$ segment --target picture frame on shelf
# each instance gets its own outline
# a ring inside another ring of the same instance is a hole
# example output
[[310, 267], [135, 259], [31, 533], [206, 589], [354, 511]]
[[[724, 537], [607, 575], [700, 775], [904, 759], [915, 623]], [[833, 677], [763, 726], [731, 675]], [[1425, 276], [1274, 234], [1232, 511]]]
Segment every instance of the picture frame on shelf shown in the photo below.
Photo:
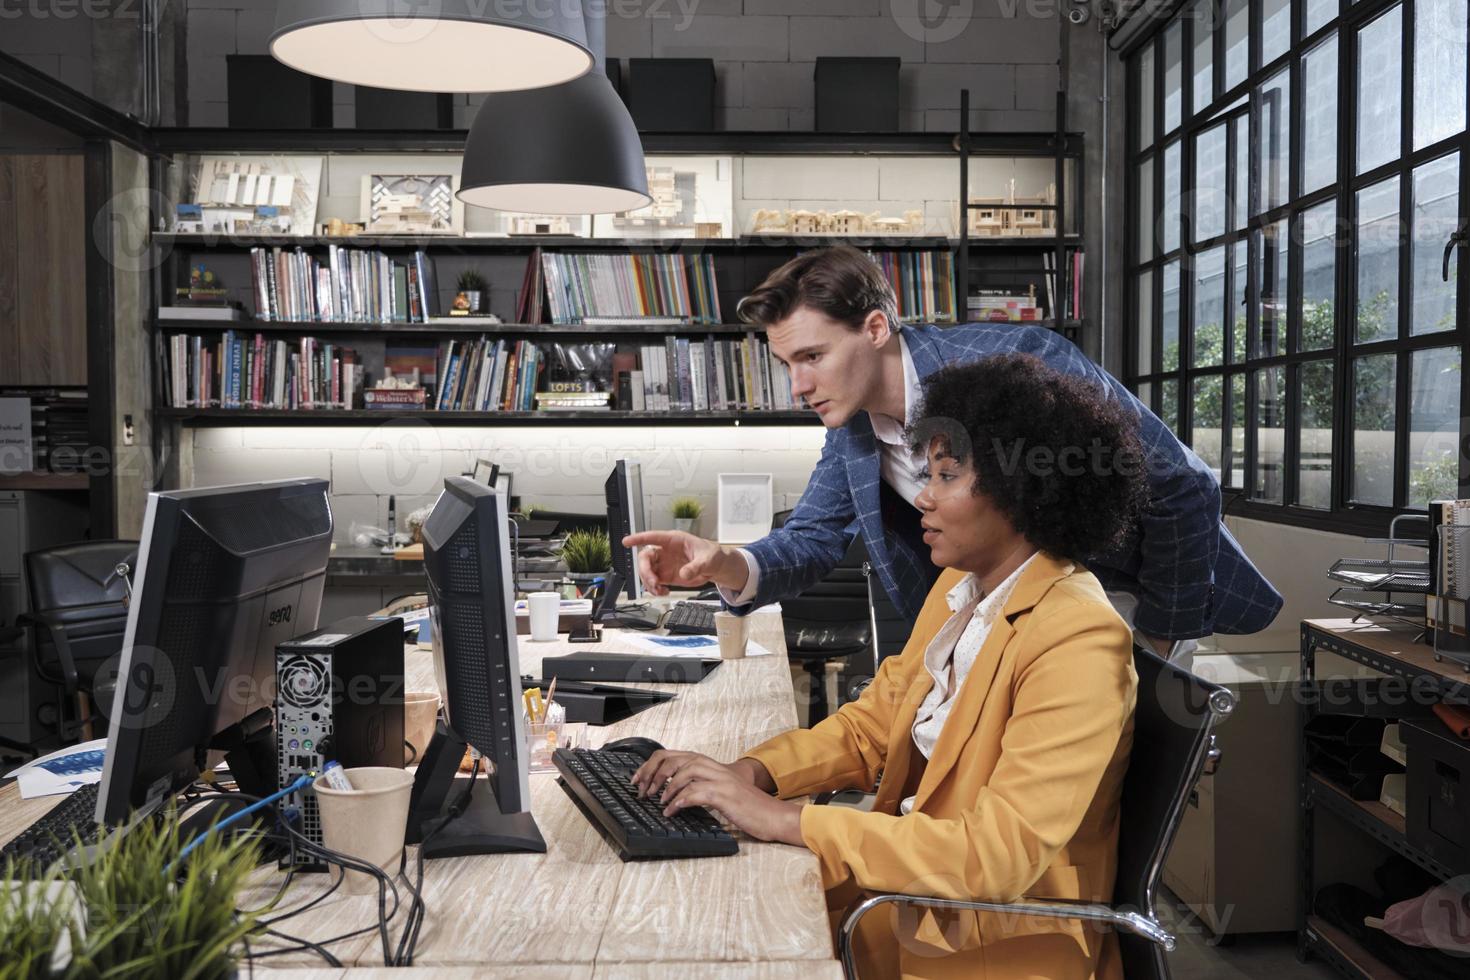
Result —
[[314, 233], [324, 160], [322, 156], [234, 154], [199, 158], [184, 199], [177, 202], [173, 232], [181, 234], [249, 235], [254, 234], [309, 236]]
[[727, 155], [650, 155], [645, 158], [649, 190], [653, 200], [645, 207], [614, 215], [594, 216], [592, 237], [630, 239], [726, 238], [734, 236], [734, 157]]
[[370, 235], [433, 235], [462, 236], [464, 231], [464, 203], [458, 198], [459, 176], [451, 173], [419, 173], [415, 174], [364, 174], [361, 183], [361, 215], [366, 233]]
[[768, 473], [722, 473], [717, 475], [717, 541], [726, 544], [746, 544], [764, 537], [772, 529], [774, 513], [773, 475]]

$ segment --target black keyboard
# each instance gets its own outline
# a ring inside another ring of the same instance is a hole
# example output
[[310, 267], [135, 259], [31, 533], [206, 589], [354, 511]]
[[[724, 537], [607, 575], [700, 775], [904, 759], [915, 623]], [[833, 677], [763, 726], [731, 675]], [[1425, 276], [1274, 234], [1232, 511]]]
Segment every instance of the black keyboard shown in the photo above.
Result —
[[603, 750], [557, 749], [552, 759], [562, 777], [559, 782], [590, 820], [616, 848], [624, 861], [685, 857], [733, 855], [739, 851], [737, 842], [704, 807], [690, 807], [671, 817], [664, 816], [657, 798], [639, 799], [630, 778], [645, 759], [634, 753]]
[[663, 622], [663, 627], [670, 633], [693, 635], [717, 635], [714, 620], [715, 608], [700, 603], [680, 602], [673, 605]]
[[94, 783], [79, 788], [0, 849], [0, 873], [10, 861], [30, 863], [37, 870], [48, 867], [64, 857], [77, 847], [77, 838], [83, 847], [98, 843], [100, 826], [94, 821], [101, 783]]

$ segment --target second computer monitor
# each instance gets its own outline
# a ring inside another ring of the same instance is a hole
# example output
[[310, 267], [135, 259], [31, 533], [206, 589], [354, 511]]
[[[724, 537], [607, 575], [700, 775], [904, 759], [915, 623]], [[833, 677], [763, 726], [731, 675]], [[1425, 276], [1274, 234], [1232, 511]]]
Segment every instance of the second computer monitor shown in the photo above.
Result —
[[605, 498], [607, 510], [609, 539], [613, 558], [613, 569], [621, 575], [629, 600], [636, 600], [642, 598], [643, 590], [637, 567], [638, 548], [623, 547], [622, 540], [625, 536], [647, 530], [640, 466], [637, 462], [619, 459], [605, 485]]

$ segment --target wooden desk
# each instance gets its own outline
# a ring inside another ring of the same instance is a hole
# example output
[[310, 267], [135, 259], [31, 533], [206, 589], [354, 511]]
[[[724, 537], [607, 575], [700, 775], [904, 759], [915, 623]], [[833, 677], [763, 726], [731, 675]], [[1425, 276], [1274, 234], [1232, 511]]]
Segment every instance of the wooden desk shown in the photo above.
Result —
[[[426, 864], [424, 888], [428, 910], [416, 954], [416, 968], [461, 967], [438, 975], [454, 977], [637, 978], [684, 980], [694, 977], [822, 980], [842, 976], [834, 955], [816, 857], [806, 849], [741, 839], [738, 856], [624, 864], [556, 783], [554, 774], [531, 775], [532, 810], [548, 846], [547, 853], [442, 859]], [[729, 761], [744, 749], [797, 724], [779, 613], [756, 613], [751, 636], [775, 655], [725, 663], [700, 685], [655, 685], [679, 696], [609, 727], [588, 729], [593, 745], [636, 734]], [[375, 922], [377, 897], [337, 893], [313, 910], [279, 925], [290, 934], [319, 941]], [[13, 785], [0, 792], [0, 841], [11, 838], [54, 804], [54, 800], [20, 801]], [[322, 960], [309, 954], [290, 954], [258, 962], [255, 970], [305, 980], [329, 980], [344, 971], [314, 969]], [[344, 964], [382, 967], [376, 933], [329, 947]], [[410, 648], [406, 664], [410, 690], [435, 690], [431, 654]], [[521, 638], [521, 671], [538, 674], [541, 657], [571, 650], [563, 641], [538, 645]], [[324, 890], [326, 875], [303, 875], [291, 886], [283, 910], [304, 904]], [[281, 881], [273, 870], [261, 869], [258, 890], [241, 897], [242, 906], [261, 904]], [[627, 649], [612, 631], [598, 649]], [[252, 940], [252, 948], [263, 952], [276, 940]], [[355, 976], [376, 976], [376, 971], [349, 970]], [[402, 912], [390, 929], [395, 943]]]

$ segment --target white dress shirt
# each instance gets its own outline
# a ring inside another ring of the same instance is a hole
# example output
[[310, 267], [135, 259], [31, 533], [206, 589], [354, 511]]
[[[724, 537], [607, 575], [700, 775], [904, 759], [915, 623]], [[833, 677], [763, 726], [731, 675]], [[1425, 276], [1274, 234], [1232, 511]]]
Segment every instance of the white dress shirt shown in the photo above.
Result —
[[[1035, 558], [1034, 552], [994, 590], [986, 595], [973, 574], [968, 575], [946, 594], [946, 601], [953, 614], [932, 640], [925, 652], [925, 666], [933, 681], [933, 686], [917, 711], [911, 731], [916, 747], [926, 760], [930, 758], [955, 701], [987, 638], [993, 624], [1000, 614], [1023, 572]], [[900, 803], [900, 816], [912, 812], [915, 797], [910, 796]]]
[[[900, 332], [899, 340], [905, 385], [905, 418], [901, 421], [882, 413], [870, 413], [870, 420], [879, 448], [881, 478], [912, 505], [925, 485], [921, 475], [927, 463], [926, 454], [912, 452], [904, 437], [905, 429], [912, 423], [922, 396], [922, 385], [905, 340]], [[744, 605], [753, 599], [758, 589], [759, 567], [755, 558], [747, 549], [736, 549], [748, 566], [748, 576], [746, 586], [737, 594], [723, 587], [718, 590], [725, 601], [732, 606]]]

